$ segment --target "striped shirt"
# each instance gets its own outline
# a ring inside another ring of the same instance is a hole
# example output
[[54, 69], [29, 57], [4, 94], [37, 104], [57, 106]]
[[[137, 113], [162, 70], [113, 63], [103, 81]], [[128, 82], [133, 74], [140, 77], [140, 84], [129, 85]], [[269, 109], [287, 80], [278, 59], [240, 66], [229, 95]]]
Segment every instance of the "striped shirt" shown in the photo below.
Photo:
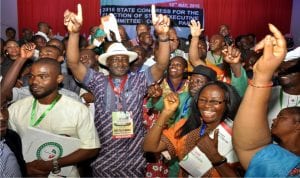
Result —
[[1, 140], [0, 143], [0, 177], [20, 177], [22, 176], [21, 171], [16, 158], [14, 154], [5, 142], [5, 140]]
[[143, 117], [142, 113], [143, 99], [148, 87], [153, 81], [150, 71], [150, 67], [146, 71], [142, 72], [128, 74], [128, 79], [125, 84], [124, 89], [120, 95], [120, 101], [123, 111], [131, 111], [134, 125], [134, 138], [116, 139], [112, 139], [112, 112], [117, 110], [117, 101], [118, 99], [108, 81], [108, 77], [91, 69], [88, 70], [83, 83], [95, 96], [95, 123], [102, 146], [97, 159], [92, 164], [93, 172], [93, 176], [98, 177], [144, 177], [146, 162], [143, 156], [142, 144], [145, 133], [145, 129], [143, 123]]

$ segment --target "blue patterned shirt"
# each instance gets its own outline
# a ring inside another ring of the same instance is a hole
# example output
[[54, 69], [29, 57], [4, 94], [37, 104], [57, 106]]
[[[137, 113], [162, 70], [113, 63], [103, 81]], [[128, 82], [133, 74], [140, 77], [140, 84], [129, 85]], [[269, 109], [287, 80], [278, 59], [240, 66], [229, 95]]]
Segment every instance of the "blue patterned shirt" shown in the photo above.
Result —
[[0, 141], [0, 177], [20, 177], [22, 176], [21, 171], [16, 158], [14, 154], [10, 149], [7, 144], [6, 144], [4, 139]]
[[278, 145], [274, 144], [270, 144], [255, 154], [250, 163], [247, 170], [245, 177], [275, 177], [300, 176], [299, 174], [297, 175], [293, 175], [293, 172], [296, 172], [295, 168], [299, 167], [300, 161], [300, 157], [286, 150]]
[[[148, 69], [143, 72], [133, 73], [128, 73], [128, 79], [125, 84], [124, 89], [121, 93], [120, 98], [115, 94], [108, 81], [108, 76], [104, 76], [104, 75], [89, 68], [83, 82], [86, 87], [95, 95], [95, 123], [102, 146], [97, 159], [92, 164], [93, 172], [93, 176], [98, 177], [144, 177], [146, 162], [143, 156], [142, 144], [145, 133], [145, 129], [143, 123], [143, 117], [142, 113], [143, 99], [146, 93], [148, 87], [153, 81], [149, 67]], [[134, 125], [134, 138], [114, 139], [112, 137], [112, 112], [117, 110], [117, 100], [119, 100], [122, 106], [123, 111], [131, 111]]]

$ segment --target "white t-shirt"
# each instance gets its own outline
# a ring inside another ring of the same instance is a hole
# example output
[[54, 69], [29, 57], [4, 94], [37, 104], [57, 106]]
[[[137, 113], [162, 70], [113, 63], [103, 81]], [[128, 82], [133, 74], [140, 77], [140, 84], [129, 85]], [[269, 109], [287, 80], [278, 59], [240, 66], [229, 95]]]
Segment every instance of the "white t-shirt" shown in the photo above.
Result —
[[[9, 102], [13, 103], [16, 102], [16, 101], [32, 95], [29, 89], [29, 86], [24, 86], [26, 87], [22, 87], [20, 88], [14, 87], [12, 90], [12, 100]], [[79, 95], [74, 92], [67, 89], [62, 88], [58, 90], [59, 93], [63, 95], [65, 95], [74, 99], [78, 101], [81, 101], [80, 97], [79, 96]]]
[[[90, 117], [89, 110], [85, 105], [73, 99], [63, 95], [61, 97], [54, 107], [48, 112], [43, 120], [36, 127], [43, 130], [56, 134], [61, 135], [67, 135], [71, 137], [78, 138], [81, 142], [80, 149], [90, 149], [99, 148], [100, 144], [97, 132], [94, 124], [93, 117]], [[25, 134], [27, 130], [30, 125], [31, 114], [32, 110], [32, 104], [34, 100], [33, 96], [29, 96], [14, 103], [8, 108], [9, 112], [9, 127], [14, 130], [20, 135], [21, 139]], [[37, 107], [36, 120], [46, 110], [49, 105], [44, 105], [37, 102]], [[73, 169], [71, 175], [72, 176], [79, 176], [77, 169]]]

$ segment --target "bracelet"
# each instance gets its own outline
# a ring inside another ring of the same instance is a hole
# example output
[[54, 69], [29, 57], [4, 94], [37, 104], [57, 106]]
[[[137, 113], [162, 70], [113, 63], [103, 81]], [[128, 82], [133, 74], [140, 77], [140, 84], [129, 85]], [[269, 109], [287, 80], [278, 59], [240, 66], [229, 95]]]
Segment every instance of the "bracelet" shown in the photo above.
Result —
[[155, 125], [161, 128], [164, 128], [164, 125], [162, 125], [157, 122], [156, 121]]
[[269, 88], [273, 86], [273, 82], [271, 81], [269, 81], [271, 82], [265, 85], [257, 85], [253, 83], [253, 80], [249, 80], [248, 83], [250, 86], [257, 88]]
[[161, 42], [169, 42], [170, 41], [169, 37], [163, 39], [159, 38], [158, 37], [158, 41]]
[[217, 167], [227, 162], [227, 158], [225, 156], [221, 161], [213, 163], [212, 162], [213, 167]]

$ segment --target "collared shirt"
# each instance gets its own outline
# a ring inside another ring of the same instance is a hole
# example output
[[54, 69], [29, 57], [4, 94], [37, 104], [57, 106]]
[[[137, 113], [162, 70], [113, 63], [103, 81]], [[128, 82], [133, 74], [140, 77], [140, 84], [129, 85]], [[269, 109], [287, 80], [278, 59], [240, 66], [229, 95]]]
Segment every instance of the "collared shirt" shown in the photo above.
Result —
[[[181, 119], [184, 118], [188, 118], [190, 110], [189, 112], [189, 109], [190, 101], [188, 101], [190, 97], [190, 95], [188, 91], [188, 83], [190, 83], [186, 80], [182, 80], [182, 85], [176, 92], [179, 96], [180, 103], [175, 113], [172, 117], [173, 118], [169, 119], [168, 124], [170, 126], [177, 122]], [[168, 84], [167, 79], [164, 79], [160, 86], [163, 90], [162, 97], [160, 97], [158, 101], [154, 104], [152, 106], [152, 99], [150, 98], [147, 104], [148, 107], [155, 107], [153, 108], [157, 111], [162, 111], [164, 107], [164, 105], [163, 98], [168, 94], [171, 92], [174, 92], [171, 86]]]
[[270, 128], [272, 124], [274, 119], [275, 119], [280, 111], [285, 108], [289, 107], [300, 106], [300, 95], [294, 95], [284, 92], [281, 86], [274, 86], [276, 87], [272, 87], [272, 92], [271, 97], [268, 104], [268, 118], [269, 126]]
[[[54, 107], [47, 113], [45, 118], [35, 127], [42, 130], [48, 132], [58, 135], [63, 135], [68, 136], [79, 139], [81, 141], [80, 148], [83, 149], [94, 149], [100, 147], [99, 137], [98, 137], [92, 117], [90, 116], [88, 108], [83, 104], [75, 100], [64, 95], [63, 94]], [[34, 100], [33, 96], [29, 96], [14, 103], [8, 107], [10, 117], [9, 121], [9, 125], [11, 129], [17, 132], [22, 139], [26, 135], [28, 130], [28, 126], [30, 126], [30, 121], [32, 108], [32, 104]], [[37, 102], [36, 116], [41, 116], [45, 110], [50, 106]], [[73, 177], [79, 177], [79, 173], [76, 167], [74, 166], [71, 172], [68, 176]], [[24, 155], [26, 161], [26, 155]]]
[[[91, 165], [93, 169], [93, 176], [98, 177], [144, 177], [146, 162], [145, 158], [143, 156], [142, 144], [145, 133], [145, 129], [143, 123], [143, 117], [142, 113], [143, 99], [146, 93], [148, 87], [153, 81], [150, 68], [143, 72], [133, 73], [128, 73], [128, 79], [125, 84], [124, 88], [119, 97], [115, 94], [111, 86], [108, 82], [108, 76], [103, 75], [103, 73], [89, 69], [84, 79], [83, 84], [95, 95], [95, 123], [102, 146], [96, 159]], [[113, 139], [112, 134], [112, 112], [117, 111], [118, 107], [116, 103], [118, 97], [123, 110], [126, 111], [132, 112], [132, 116], [134, 124], [134, 137], [125, 139]]]
[[215, 64], [215, 65], [220, 67], [220, 66], [223, 62], [223, 57], [212, 53], [212, 51], [208, 51], [207, 54], [206, 62], [209, 61], [210, 63]]
[[20, 177], [22, 176], [21, 171], [16, 158], [14, 154], [5, 142], [5, 140], [1, 140], [0, 143], [0, 177]]

